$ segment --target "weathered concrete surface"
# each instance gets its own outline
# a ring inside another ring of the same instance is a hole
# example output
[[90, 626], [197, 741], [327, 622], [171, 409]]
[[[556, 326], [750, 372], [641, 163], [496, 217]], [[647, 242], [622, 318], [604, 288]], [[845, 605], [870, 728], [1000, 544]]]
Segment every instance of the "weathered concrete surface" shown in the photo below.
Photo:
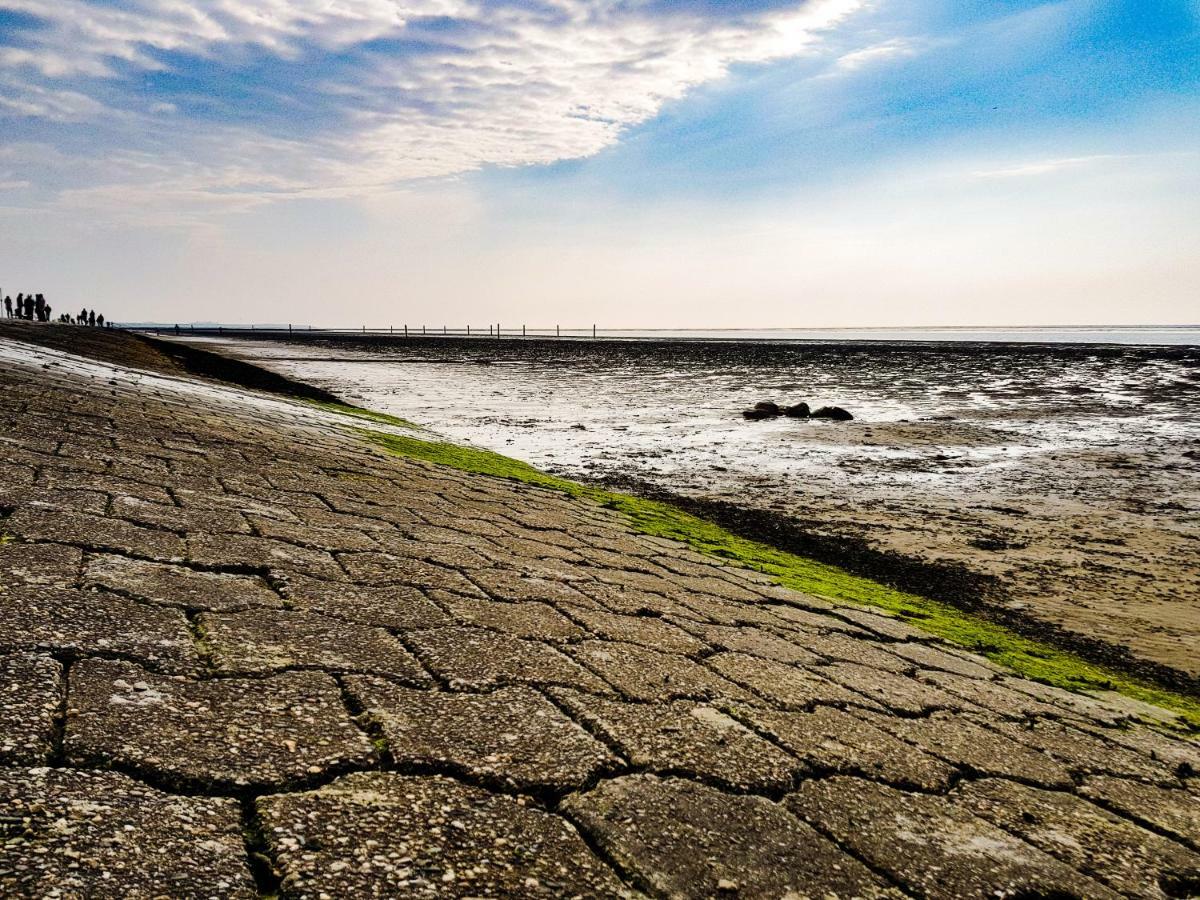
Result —
[[1200, 753], [1195, 744], [1132, 723], [1138, 703], [1073, 695], [1006, 675], [990, 663], [925, 636], [906, 623], [795, 593], [628, 528], [615, 513], [544, 490], [381, 455], [346, 428], [365, 424], [302, 404], [195, 381], [137, 373], [0, 341], [6, 372], [0, 415], [0, 896], [502, 896], [855, 897], [888, 896], [1184, 896], [1200, 884]]

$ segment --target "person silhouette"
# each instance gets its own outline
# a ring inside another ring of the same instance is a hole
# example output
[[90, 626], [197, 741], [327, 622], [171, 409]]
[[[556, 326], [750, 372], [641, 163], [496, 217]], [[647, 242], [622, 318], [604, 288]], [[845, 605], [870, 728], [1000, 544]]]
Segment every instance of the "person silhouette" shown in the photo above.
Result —
[[105, 320], [103, 314], [97, 316], [97, 326], [101, 328], [105, 328]]
[[24, 318], [24, 293], [19, 292], [17, 296], [16, 305], [16, 314], [17, 318]]
[[77, 319], [78, 323], [82, 325], [86, 325], [87, 321], [87, 309], [83, 308], [80, 313]]
[[46, 303], [44, 313], [45, 317], [44, 321], [48, 322], [52, 321], [51, 317], [52, 315], [52, 306], [48, 303]]
[[13, 317], [13, 301], [11, 295], [5, 297], [5, 307], [6, 317], [11, 318]]
[[89, 326], [95, 327], [96, 323], [96, 314], [93, 309], [89, 314], [89, 320], [88, 322]]

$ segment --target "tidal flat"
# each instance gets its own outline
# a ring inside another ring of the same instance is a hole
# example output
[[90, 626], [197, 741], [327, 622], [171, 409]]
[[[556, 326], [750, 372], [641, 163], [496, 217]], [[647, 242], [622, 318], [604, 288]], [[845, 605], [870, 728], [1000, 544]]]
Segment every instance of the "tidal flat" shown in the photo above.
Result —
[[[761, 538], [926, 595], [989, 612], [1010, 626], [1194, 688], [1200, 669], [1194, 650], [1200, 637], [1200, 422], [1194, 411], [1200, 380], [1200, 348], [1042, 344], [834, 342], [452, 340], [297, 336], [291, 342], [222, 340], [219, 348], [367, 407], [411, 420], [447, 437], [508, 454], [554, 474], [674, 500]], [[740, 411], [760, 400], [840, 405], [855, 414], [851, 423], [798, 420], [744, 421]]]

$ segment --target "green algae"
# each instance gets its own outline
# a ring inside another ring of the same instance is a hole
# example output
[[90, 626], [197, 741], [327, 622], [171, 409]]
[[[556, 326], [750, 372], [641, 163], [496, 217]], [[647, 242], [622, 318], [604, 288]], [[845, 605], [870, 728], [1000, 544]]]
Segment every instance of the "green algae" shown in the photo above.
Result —
[[390, 425], [416, 431], [424, 431], [425, 429], [416, 424], [392, 415], [345, 404], [305, 399], [307, 404], [332, 412], [377, 423]]
[[626, 518], [635, 530], [649, 535], [677, 540], [706, 555], [767, 574], [786, 587], [841, 603], [873, 608], [893, 615], [928, 633], [967, 649], [1032, 680], [1076, 692], [1111, 691], [1172, 711], [1193, 729], [1200, 729], [1200, 700], [1159, 687], [1151, 682], [1086, 660], [1073, 653], [1018, 634], [1009, 629], [935, 599], [908, 593], [828, 565], [743, 537], [664, 502], [645, 499], [549, 475], [524, 462], [478, 448], [356, 428], [364, 438], [398, 456], [447, 466], [467, 472], [507, 479], [555, 491], [614, 510]]

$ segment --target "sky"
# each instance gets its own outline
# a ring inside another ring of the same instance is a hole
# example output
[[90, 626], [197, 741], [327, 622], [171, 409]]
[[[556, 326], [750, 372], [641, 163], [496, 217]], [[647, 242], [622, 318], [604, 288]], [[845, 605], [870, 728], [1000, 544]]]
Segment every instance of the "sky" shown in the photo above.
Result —
[[94, 306], [116, 321], [288, 322], [328, 326], [481, 325], [720, 328], [971, 325], [1182, 324], [1200, 323], [1200, 0], [996, 0], [984, 4], [945, 0], [498, 0], [0, 0], [0, 289], [43, 292], [59, 310]]

